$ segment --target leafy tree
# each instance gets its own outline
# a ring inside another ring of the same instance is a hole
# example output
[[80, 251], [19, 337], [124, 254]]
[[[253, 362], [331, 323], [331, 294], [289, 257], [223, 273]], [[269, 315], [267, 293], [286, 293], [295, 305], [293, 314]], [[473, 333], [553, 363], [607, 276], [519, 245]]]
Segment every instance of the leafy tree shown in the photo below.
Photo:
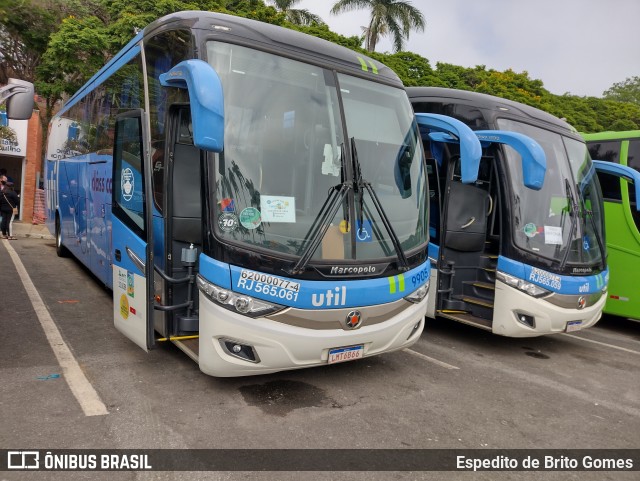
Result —
[[628, 78], [623, 82], [616, 83], [602, 94], [604, 98], [610, 100], [614, 100], [626, 102], [631, 102], [640, 105], [640, 76], [637, 76]]
[[392, 54], [379, 54], [374, 52], [368, 54], [373, 58], [381, 62], [393, 70], [402, 79], [404, 86], [417, 86], [428, 85], [435, 86], [438, 80], [428, 60], [421, 56], [412, 52], [399, 52]]
[[272, 7], [268, 7], [260, 0], [138, 0], [134, 2], [127, 0], [54, 0], [64, 7], [59, 29], [52, 34], [37, 70], [36, 87], [39, 94], [47, 97], [46, 118], [50, 120], [55, 101], [73, 93], [91, 77], [127, 43], [132, 39], [136, 32], [160, 17], [180, 10], [202, 10], [232, 13], [229, 8], [236, 9], [232, 12], [246, 17], [277, 24], [283, 22], [283, 16]]
[[360, 46], [362, 41], [358, 36], [346, 37], [333, 32], [332, 32], [326, 24], [315, 24], [311, 26], [303, 26], [290, 24], [292, 25], [287, 25], [292, 29], [317, 37], [351, 49], [355, 51], [361, 51]]
[[15, 77], [33, 82], [35, 78], [35, 71], [41, 56], [46, 49], [50, 34], [56, 30], [59, 19], [55, 12], [57, 1], [40, 2], [20, 0], [5, 0], [0, 7], [0, 57], [2, 61], [0, 65], [0, 83], [6, 83], [8, 77]]
[[274, 5], [277, 10], [285, 14], [286, 20], [295, 25], [305, 25], [322, 24], [324, 23], [320, 17], [306, 9], [298, 9], [292, 8], [301, 0], [270, 0], [270, 3]]
[[380, 37], [391, 35], [395, 52], [403, 50], [404, 43], [408, 38], [411, 30], [424, 31], [426, 22], [421, 12], [408, 1], [396, 0], [338, 0], [331, 9], [331, 14], [338, 14], [349, 11], [365, 8], [370, 10], [371, 18], [368, 27], [364, 27], [365, 41], [365, 49], [374, 52]]

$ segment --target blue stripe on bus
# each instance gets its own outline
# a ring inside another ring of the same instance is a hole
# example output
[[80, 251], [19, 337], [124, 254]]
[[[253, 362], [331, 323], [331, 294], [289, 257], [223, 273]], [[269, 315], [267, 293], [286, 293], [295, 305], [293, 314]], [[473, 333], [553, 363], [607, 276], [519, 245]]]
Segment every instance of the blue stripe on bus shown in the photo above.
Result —
[[514, 277], [519, 278], [553, 292], [572, 295], [583, 294], [591, 294], [600, 291], [608, 285], [609, 277], [609, 273], [608, 269], [598, 274], [586, 276], [570, 276], [553, 273], [501, 256], [498, 259], [497, 270]]
[[434, 242], [429, 242], [428, 247], [428, 257], [437, 261], [438, 260], [439, 252], [439, 246], [433, 243]]
[[430, 273], [430, 265], [429, 260], [405, 273], [383, 278], [351, 280], [313, 281], [294, 279], [260, 272], [223, 263], [200, 254], [200, 275], [209, 281], [221, 287], [279, 304], [302, 309], [333, 309], [357, 307], [394, 302], [409, 295], [428, 281]]

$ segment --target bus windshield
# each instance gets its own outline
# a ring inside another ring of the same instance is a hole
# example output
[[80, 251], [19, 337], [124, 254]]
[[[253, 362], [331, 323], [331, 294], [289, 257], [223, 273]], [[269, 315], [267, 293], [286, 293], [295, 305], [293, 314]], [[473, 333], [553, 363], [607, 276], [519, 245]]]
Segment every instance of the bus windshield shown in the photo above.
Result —
[[[250, 248], [266, 249], [297, 257], [304, 251], [315, 221], [331, 209], [324, 205], [326, 200], [346, 182], [350, 187], [348, 194], [343, 197], [329, 228], [313, 254], [312, 260], [331, 259], [365, 260], [397, 257], [391, 237], [396, 236], [404, 252], [426, 245], [426, 182], [421, 145], [410, 104], [403, 90], [342, 74], [336, 75], [330, 70], [244, 47], [211, 41], [207, 43], [207, 59], [220, 77], [225, 95], [225, 151], [216, 156], [213, 223], [218, 238]], [[375, 193], [384, 210], [376, 209], [368, 189], [358, 189], [355, 170]], [[392, 226], [388, 230], [385, 220]]]
[[516, 245], [523, 249], [566, 265], [594, 266], [601, 263], [605, 257], [604, 250], [603, 216], [599, 207], [602, 202], [599, 186], [596, 182], [593, 167], [585, 144], [560, 134], [509, 119], [500, 118], [497, 122], [500, 129], [516, 131], [535, 139], [544, 149], [547, 160], [547, 170], [542, 188], [538, 190], [526, 188], [523, 183], [522, 167], [519, 154], [509, 147], [505, 147], [511, 183], [514, 238]]

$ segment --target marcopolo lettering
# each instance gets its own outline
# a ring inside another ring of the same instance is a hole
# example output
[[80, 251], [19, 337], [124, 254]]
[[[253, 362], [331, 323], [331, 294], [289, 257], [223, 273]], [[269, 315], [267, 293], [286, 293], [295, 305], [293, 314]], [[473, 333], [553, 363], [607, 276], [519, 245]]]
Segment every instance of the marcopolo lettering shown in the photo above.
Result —
[[368, 274], [372, 274], [376, 273], [376, 266], [369, 265], [367, 266], [332, 266], [330, 272], [331, 275], [351, 275]]
[[389, 266], [389, 263], [375, 263], [377, 264], [357, 265], [335, 265], [314, 266], [315, 270], [324, 277], [376, 277], [381, 275], [386, 271]]

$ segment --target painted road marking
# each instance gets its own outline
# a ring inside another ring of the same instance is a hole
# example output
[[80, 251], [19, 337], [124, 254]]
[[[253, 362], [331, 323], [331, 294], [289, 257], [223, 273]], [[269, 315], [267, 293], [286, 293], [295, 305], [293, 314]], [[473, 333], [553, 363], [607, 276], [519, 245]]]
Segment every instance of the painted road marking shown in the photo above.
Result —
[[562, 333], [562, 335], [576, 339], [608, 347], [626, 352], [640, 355], [640, 351], [637, 351], [610, 344], [599, 341], [594, 340], [570, 334]]
[[459, 367], [451, 365], [439, 360], [433, 358], [408, 348], [405, 348], [403, 351], [414, 356], [431, 363], [438, 365], [447, 369], [456, 370], [460, 369]]
[[4, 244], [11, 257], [50, 345], [63, 371], [63, 376], [73, 394], [77, 400], [86, 416], [106, 415], [108, 412], [106, 407], [93, 387], [84, 374], [69, 348], [63, 339], [55, 323], [28, 274], [18, 255], [9, 242], [5, 240]]

